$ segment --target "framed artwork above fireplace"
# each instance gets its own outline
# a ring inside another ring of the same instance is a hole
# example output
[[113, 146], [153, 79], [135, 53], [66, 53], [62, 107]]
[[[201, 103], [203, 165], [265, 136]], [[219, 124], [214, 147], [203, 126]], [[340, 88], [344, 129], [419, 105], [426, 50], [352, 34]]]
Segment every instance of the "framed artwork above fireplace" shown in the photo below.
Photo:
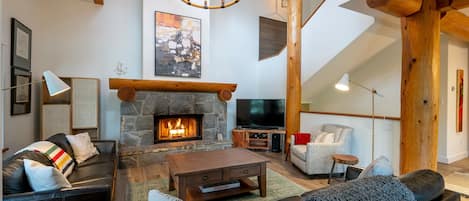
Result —
[[156, 11], [155, 14], [155, 76], [189, 77], [196, 78], [201, 78], [201, 50], [202, 46], [201, 41], [201, 19], [189, 17], [168, 13]]

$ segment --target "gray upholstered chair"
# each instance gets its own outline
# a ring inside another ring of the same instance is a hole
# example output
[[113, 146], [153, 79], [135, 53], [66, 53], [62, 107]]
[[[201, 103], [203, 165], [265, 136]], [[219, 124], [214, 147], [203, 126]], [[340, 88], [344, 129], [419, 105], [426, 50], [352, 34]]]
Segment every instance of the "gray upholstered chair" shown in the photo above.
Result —
[[[333, 154], [351, 154], [352, 150], [352, 135], [353, 129], [346, 126], [330, 124], [326, 124], [322, 126], [321, 132], [334, 133], [334, 143], [314, 143], [317, 137], [321, 133], [313, 133], [311, 136], [311, 142], [306, 145], [295, 145], [295, 136], [291, 135], [290, 156], [291, 162], [305, 173], [309, 175], [329, 174], [333, 162], [331, 158]], [[335, 173], [342, 173], [346, 171], [343, 166], [336, 166]]]

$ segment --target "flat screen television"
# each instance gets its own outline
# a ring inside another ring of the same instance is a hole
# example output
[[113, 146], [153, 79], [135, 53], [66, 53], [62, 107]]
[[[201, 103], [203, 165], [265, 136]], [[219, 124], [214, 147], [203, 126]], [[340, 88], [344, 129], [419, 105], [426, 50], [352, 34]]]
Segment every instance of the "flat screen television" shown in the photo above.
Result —
[[237, 119], [237, 126], [244, 128], [273, 128], [271, 129], [284, 128], [285, 126], [285, 100], [281, 99], [237, 99], [237, 113], [236, 111]]

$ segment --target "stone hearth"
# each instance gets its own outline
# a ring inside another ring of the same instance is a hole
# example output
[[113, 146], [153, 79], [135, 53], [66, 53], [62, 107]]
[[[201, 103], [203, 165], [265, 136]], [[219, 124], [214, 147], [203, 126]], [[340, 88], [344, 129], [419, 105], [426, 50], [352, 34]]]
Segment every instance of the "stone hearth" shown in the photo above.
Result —
[[[203, 114], [203, 122], [202, 141], [197, 144], [210, 144], [217, 141], [217, 134], [221, 134], [224, 139], [228, 139], [226, 128], [226, 123], [227, 105], [225, 101], [220, 101], [216, 93], [177, 92], [164, 92], [142, 91], [137, 91], [135, 102], [121, 102], [121, 136], [120, 141], [123, 147], [142, 146], [146, 146], [153, 145], [154, 141], [154, 115], [198, 114]], [[168, 147], [173, 147], [170, 143], [166, 143]]]

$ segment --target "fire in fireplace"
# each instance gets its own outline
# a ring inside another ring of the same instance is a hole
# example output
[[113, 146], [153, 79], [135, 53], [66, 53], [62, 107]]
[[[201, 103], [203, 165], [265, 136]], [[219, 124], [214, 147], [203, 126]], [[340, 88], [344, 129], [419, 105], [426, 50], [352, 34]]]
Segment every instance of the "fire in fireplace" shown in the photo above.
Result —
[[154, 143], [175, 142], [179, 141], [196, 140], [201, 140], [202, 136], [203, 124], [202, 125], [203, 114], [191, 114], [187, 115], [154, 115], [155, 134]]

